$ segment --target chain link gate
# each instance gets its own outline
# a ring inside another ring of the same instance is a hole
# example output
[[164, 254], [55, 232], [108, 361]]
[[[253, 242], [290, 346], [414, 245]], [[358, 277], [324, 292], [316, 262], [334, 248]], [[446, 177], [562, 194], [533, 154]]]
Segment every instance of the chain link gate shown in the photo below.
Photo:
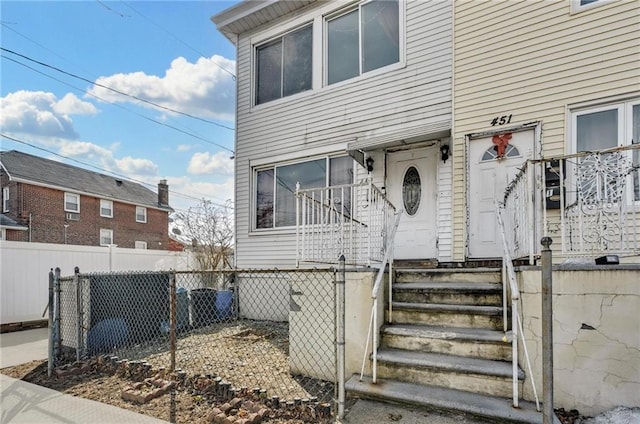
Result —
[[[53, 276], [53, 317], [50, 348], [55, 365], [91, 359], [134, 380], [149, 376], [163, 375], [178, 390], [188, 392], [213, 408], [226, 400], [247, 397], [289, 417], [315, 422], [331, 419], [337, 412], [336, 404], [336, 282], [337, 270], [295, 270], [247, 270], [159, 272], [77, 273], [72, 277]], [[172, 422], [181, 422], [180, 411], [173, 404], [168, 414]]]

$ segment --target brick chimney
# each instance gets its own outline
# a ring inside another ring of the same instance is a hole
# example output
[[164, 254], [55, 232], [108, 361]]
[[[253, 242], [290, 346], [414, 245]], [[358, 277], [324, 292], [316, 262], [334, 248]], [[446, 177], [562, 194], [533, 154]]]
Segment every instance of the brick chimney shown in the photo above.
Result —
[[159, 181], [158, 188], [158, 202], [159, 206], [169, 206], [169, 191], [168, 187], [167, 180], [164, 179]]

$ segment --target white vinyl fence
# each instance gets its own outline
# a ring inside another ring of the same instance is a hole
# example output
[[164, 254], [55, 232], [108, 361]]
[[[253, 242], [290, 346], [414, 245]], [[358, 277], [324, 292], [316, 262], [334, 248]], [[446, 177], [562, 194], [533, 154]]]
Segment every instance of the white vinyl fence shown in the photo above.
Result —
[[60, 266], [62, 275], [72, 275], [76, 266], [83, 272], [134, 271], [193, 270], [193, 261], [190, 252], [177, 252], [121, 248], [112, 246], [106, 247], [17, 242], [0, 240], [0, 308], [1, 324], [24, 322], [43, 319], [43, 315], [48, 299], [48, 275], [50, 270]]

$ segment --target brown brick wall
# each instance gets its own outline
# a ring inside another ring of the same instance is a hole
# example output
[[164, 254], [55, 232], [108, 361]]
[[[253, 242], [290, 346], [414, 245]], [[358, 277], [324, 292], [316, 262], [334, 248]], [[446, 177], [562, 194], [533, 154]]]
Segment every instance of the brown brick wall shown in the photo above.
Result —
[[[10, 212], [4, 214], [27, 227], [31, 220], [31, 241], [35, 242], [64, 244], [65, 240], [65, 223], [66, 225], [66, 244], [87, 245], [99, 245], [100, 229], [113, 229], [113, 243], [123, 248], [135, 248], [135, 241], [146, 241], [148, 249], [169, 250], [168, 226], [168, 213], [163, 211], [147, 208], [147, 223], [137, 223], [135, 217], [136, 206], [113, 201], [113, 218], [100, 217], [100, 198], [80, 195], [80, 217], [78, 221], [67, 220], [64, 208], [64, 191], [21, 183], [9, 182], [5, 175], [1, 175], [2, 187], [8, 184], [10, 188]], [[29, 231], [20, 232], [11, 231], [12, 239], [28, 241]], [[7, 231], [8, 240], [10, 235]]]

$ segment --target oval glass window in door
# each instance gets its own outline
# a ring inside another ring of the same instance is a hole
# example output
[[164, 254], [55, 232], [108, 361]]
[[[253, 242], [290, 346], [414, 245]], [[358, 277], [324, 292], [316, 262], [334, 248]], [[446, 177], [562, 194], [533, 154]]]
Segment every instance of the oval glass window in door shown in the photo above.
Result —
[[410, 216], [416, 215], [421, 199], [421, 181], [419, 173], [415, 167], [411, 166], [407, 170], [404, 175], [402, 192], [405, 211]]

